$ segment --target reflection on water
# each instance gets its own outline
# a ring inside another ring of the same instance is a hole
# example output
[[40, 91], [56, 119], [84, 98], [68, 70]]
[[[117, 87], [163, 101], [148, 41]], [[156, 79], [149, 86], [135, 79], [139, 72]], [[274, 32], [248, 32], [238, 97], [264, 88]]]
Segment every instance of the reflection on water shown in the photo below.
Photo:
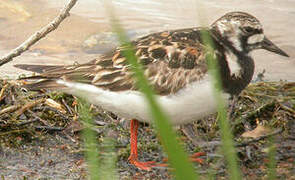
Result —
[[[134, 37], [151, 32], [169, 29], [173, 29], [196, 26], [203, 24], [207, 25], [228, 11], [246, 11], [256, 16], [261, 21], [264, 26], [266, 35], [289, 54], [292, 58], [286, 58], [272, 54], [262, 50], [253, 54], [256, 60], [256, 71], [261, 72], [266, 69], [266, 78], [274, 80], [285, 79], [295, 81], [295, 73], [293, 72], [295, 68], [295, 33], [294, 29], [295, 23], [295, 1], [291, 0], [280, 1], [266, 0], [257, 1], [257, 0], [240, 1], [228, 0], [215, 0], [198, 2], [194, 0], [135, 0], [114, 0], [115, 11], [124, 26], [128, 31], [130, 36]], [[8, 76], [12, 77], [24, 72], [13, 68], [11, 64], [22, 63], [26, 63], [71, 64], [76, 61], [81, 63], [86, 62], [97, 56], [98, 53], [102, 53], [114, 47], [114, 37], [107, 32], [111, 31], [105, 13], [104, 7], [101, 1], [93, 0], [83, 0], [78, 2], [71, 12], [70, 18], [66, 19], [59, 28], [37, 44], [32, 47], [30, 51], [19, 57], [10, 63], [0, 67], [0, 76]], [[1, 55], [16, 47], [33, 33], [52, 20], [58, 13], [61, 8], [68, 0], [0, 0], [0, 51]]]

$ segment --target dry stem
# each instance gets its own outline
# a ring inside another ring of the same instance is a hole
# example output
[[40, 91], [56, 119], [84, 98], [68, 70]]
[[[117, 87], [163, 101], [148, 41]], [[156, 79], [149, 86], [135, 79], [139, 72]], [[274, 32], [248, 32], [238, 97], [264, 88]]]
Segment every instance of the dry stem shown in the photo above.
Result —
[[13, 58], [18, 56], [22, 54], [24, 52], [28, 50], [31, 46], [44, 37], [49, 33], [54, 30], [59, 26], [62, 21], [70, 15], [69, 12], [74, 5], [76, 4], [77, 0], [69, 0], [67, 4], [61, 11], [57, 17], [51, 22], [40, 30], [36, 32], [31, 36], [24, 42], [16, 48], [7, 54], [0, 58], [0, 66], [9, 62], [13, 60]]

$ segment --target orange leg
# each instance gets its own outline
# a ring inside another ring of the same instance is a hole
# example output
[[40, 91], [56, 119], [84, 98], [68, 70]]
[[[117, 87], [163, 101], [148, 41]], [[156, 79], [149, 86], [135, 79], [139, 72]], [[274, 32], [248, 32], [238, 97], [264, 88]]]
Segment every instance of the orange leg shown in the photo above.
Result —
[[129, 162], [138, 168], [144, 170], [151, 170], [151, 168], [156, 166], [158, 166], [154, 164], [157, 163], [154, 161], [142, 162], [138, 160], [137, 140], [137, 132], [139, 124], [139, 123], [136, 119], [132, 119], [130, 123], [130, 142], [131, 150], [129, 158], [128, 157]]
[[[138, 160], [137, 140], [137, 134], [139, 123], [136, 119], [132, 119], [130, 123], [130, 142], [131, 150], [129, 158], [128, 157], [129, 162], [135, 166], [140, 169], [149, 171], [153, 167], [163, 167], [168, 166], [167, 164], [155, 163], [157, 162], [153, 161], [142, 162]], [[194, 162], [203, 163], [203, 160], [197, 157], [205, 155], [206, 154], [202, 152], [200, 153], [196, 153], [192, 155], [190, 159]], [[167, 161], [167, 158], [166, 160], [163, 161]]]

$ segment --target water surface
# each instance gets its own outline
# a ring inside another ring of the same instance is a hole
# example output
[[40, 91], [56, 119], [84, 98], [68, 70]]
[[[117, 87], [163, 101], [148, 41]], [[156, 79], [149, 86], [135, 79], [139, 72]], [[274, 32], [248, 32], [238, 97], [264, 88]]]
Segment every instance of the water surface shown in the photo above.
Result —
[[[280, 47], [288, 53], [291, 57], [287, 58], [276, 55], [263, 50], [253, 52], [256, 64], [256, 73], [266, 70], [265, 78], [269, 80], [286, 80], [295, 81], [295, 75], [294, 71], [295, 67], [295, 33], [294, 29], [295, 25], [295, 1], [291, 0], [280, 1], [266, 0], [249, 0], [245, 1], [229, 0], [216, 0], [206, 1], [184, 0], [180, 1], [172, 0], [115, 0], [114, 4], [116, 15], [120, 18], [121, 22], [128, 31], [130, 37], [136, 37], [150, 32], [188, 27], [208, 25], [225, 13], [231, 11], [244, 11], [254, 15], [264, 24], [265, 34]], [[30, 50], [6, 65], [0, 67], [0, 76], [9, 77], [16, 77], [25, 72], [12, 67], [13, 64], [23, 63], [46, 64], [71, 64], [75, 62], [84, 63], [98, 56], [97, 54], [103, 53], [114, 47], [115, 42], [114, 37], [110, 34], [111, 30], [102, 1], [92, 0], [80, 0], [72, 10], [69, 18], [65, 20], [59, 28], [37, 44], [33, 46]], [[17, 46], [37, 30], [52, 20], [68, 0], [2, 0], [0, 3], [0, 55], [4, 54]]]

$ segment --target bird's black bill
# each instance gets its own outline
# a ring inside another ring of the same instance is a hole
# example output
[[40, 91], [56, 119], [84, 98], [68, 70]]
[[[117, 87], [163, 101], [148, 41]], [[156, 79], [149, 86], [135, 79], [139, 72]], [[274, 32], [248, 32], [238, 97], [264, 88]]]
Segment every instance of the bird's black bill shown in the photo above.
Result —
[[267, 38], [265, 37], [263, 41], [262, 42], [262, 48], [275, 53], [283, 56], [289, 57], [290, 56], [278, 47], [272, 42]]

